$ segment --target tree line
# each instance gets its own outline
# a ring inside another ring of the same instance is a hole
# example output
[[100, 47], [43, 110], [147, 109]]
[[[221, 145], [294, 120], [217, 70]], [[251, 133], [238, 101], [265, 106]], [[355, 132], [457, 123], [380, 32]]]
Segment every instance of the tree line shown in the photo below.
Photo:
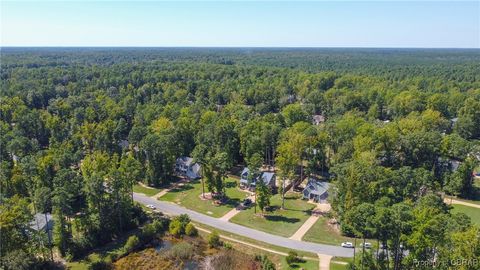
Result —
[[[36, 212], [51, 212], [55, 221], [53, 243], [62, 256], [75, 258], [141, 224], [145, 217], [132, 199], [132, 186], [139, 181], [152, 186], [163, 186], [175, 180], [174, 165], [178, 156], [191, 156], [201, 164], [208, 189], [221, 195], [226, 175], [234, 165], [242, 164], [257, 172], [262, 164], [276, 167], [281, 180], [296, 180], [311, 175], [328, 175], [333, 183], [332, 208], [344, 234], [377, 239], [389, 249], [384, 258], [363, 256], [361, 262], [366, 268], [395, 269], [412, 267], [414, 260], [434, 261], [450, 257], [479, 258], [479, 248], [462, 249], [462, 239], [479, 240], [478, 227], [470, 223], [465, 215], [451, 214], [440, 198], [442, 192], [466, 198], [478, 196], [471, 174], [478, 165], [480, 130], [480, 98], [479, 69], [476, 51], [444, 52], [449, 64], [455, 64], [455, 68], [432, 60], [441, 52], [389, 52], [391, 60], [381, 62], [384, 52], [332, 52], [328, 58], [326, 51], [255, 51], [256, 58], [246, 57], [243, 50], [153, 50], [48, 49], [37, 51], [13, 49], [2, 52], [0, 121], [1, 191], [1, 261], [9, 269], [9, 263], [41, 259], [49, 241], [41, 237], [31, 237], [35, 233], [29, 224]], [[326, 121], [317, 124], [312, 122], [313, 115], [321, 115]], [[397, 63], [389, 69], [389, 61]], [[401, 249], [410, 251], [405, 256]]]

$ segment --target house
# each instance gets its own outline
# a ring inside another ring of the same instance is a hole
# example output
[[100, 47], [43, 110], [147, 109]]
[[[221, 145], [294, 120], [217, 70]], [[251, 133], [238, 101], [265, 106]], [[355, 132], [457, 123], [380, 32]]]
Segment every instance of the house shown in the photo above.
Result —
[[30, 222], [30, 228], [36, 231], [51, 231], [53, 228], [53, 221], [52, 217], [50, 213], [37, 213], [34, 215], [34, 219]]
[[251, 179], [249, 179], [249, 174], [250, 172], [248, 168], [244, 168], [241, 174], [240, 181], [240, 187], [242, 188], [246, 188], [252, 190], [254, 190], [256, 185], [256, 181], [260, 179], [262, 180], [265, 185], [271, 187], [269, 188], [274, 188], [275, 186], [276, 181], [276, 177], [274, 173], [270, 172], [261, 172], [259, 176], [255, 176]]
[[438, 164], [447, 170], [454, 172], [458, 169], [461, 164], [461, 162], [457, 160], [446, 158], [439, 157], [437, 160]]
[[303, 198], [308, 200], [312, 200], [316, 202], [320, 202], [322, 203], [326, 202], [327, 196], [328, 198], [328, 193], [329, 183], [327, 182], [318, 181], [312, 178], [309, 178], [308, 182], [303, 191]]
[[119, 146], [123, 149], [128, 149], [130, 144], [129, 145], [129, 141], [127, 140], [120, 140], [118, 143]]
[[312, 117], [312, 121], [314, 125], [319, 125], [324, 122], [325, 122], [325, 117], [322, 115], [313, 115]]
[[193, 158], [189, 157], [178, 157], [176, 161], [175, 167], [175, 171], [178, 175], [188, 177], [186, 178], [193, 179], [197, 179], [201, 177], [200, 170], [200, 165], [197, 163], [193, 163]]

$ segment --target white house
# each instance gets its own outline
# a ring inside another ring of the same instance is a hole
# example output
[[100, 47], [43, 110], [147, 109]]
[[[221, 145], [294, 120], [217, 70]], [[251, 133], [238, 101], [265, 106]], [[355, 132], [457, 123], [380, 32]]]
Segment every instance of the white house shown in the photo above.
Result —
[[178, 175], [183, 176], [185, 176], [190, 179], [197, 179], [201, 177], [200, 170], [200, 165], [197, 163], [193, 163], [193, 158], [189, 157], [178, 157], [176, 161], [175, 167], [175, 171]]

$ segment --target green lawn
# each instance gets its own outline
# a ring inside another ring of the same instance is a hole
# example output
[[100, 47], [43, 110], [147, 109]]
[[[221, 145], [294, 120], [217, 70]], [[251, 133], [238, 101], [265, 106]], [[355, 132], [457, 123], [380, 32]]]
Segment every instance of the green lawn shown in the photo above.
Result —
[[152, 196], [160, 192], [163, 189], [153, 188], [149, 188], [142, 186], [138, 184], [137, 184], [133, 186], [133, 191], [137, 193], [142, 193], [148, 196]]
[[281, 256], [282, 258], [280, 262], [280, 269], [284, 270], [297, 269], [302, 269], [315, 270], [319, 269], [319, 261], [309, 260], [302, 260], [301, 262], [293, 264], [292, 266], [289, 266], [286, 261], [286, 257], [285, 256]]
[[280, 194], [276, 194], [271, 199], [272, 212], [265, 212], [265, 216], [255, 215], [253, 207], [241, 212], [232, 218], [230, 221], [244, 226], [264, 231], [270, 233], [287, 237], [293, 235], [310, 216], [314, 205], [308, 203], [300, 199], [295, 195], [288, 193], [285, 202], [285, 210], [280, 209], [282, 200]]
[[224, 215], [239, 204], [242, 200], [248, 196], [247, 192], [242, 191], [237, 188], [237, 180], [230, 178], [226, 179], [226, 194], [229, 199], [224, 205], [214, 205], [212, 200], [201, 200], [202, 189], [202, 185], [200, 181], [185, 184], [184, 186], [173, 189], [163, 196], [158, 199], [160, 200], [174, 202], [189, 209], [196, 211], [200, 213], [207, 214], [213, 217], [220, 217]]
[[348, 241], [353, 242], [353, 238], [345, 237], [328, 225], [328, 219], [324, 217], [320, 217], [317, 221], [304, 236], [302, 239], [304, 241], [328, 244], [339, 245], [343, 242]]
[[459, 212], [464, 213], [470, 217], [473, 223], [479, 224], [480, 226], [480, 209], [468, 206], [467, 206], [455, 204], [451, 205], [453, 206], [452, 212], [454, 213]]
[[348, 268], [348, 264], [344, 264], [334, 263], [337, 262], [349, 263], [353, 262], [353, 258], [345, 258], [333, 257], [330, 264], [330, 270], [347, 270]]

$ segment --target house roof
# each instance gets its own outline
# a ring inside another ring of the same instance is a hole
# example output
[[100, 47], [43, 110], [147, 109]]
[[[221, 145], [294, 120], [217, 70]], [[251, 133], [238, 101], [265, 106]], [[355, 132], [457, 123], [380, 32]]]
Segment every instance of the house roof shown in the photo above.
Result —
[[321, 123], [325, 121], [325, 117], [322, 115], [313, 115], [313, 120], [315, 124], [317, 124]]
[[185, 165], [190, 166], [193, 162], [193, 158], [184, 156], [182, 157], [177, 158], [176, 162], [179, 163], [181, 163]]
[[316, 195], [322, 195], [326, 192], [327, 192], [329, 187], [329, 183], [327, 182], [318, 181], [314, 179], [309, 179], [309, 180], [305, 188], [310, 193], [312, 193]]
[[246, 167], [242, 170], [241, 175], [242, 177], [245, 173], [248, 174], [249, 172], [249, 171], [248, 167]]
[[270, 184], [275, 174], [271, 172], [263, 172], [261, 176], [262, 179], [265, 184], [268, 185]]
[[[29, 223], [30, 227], [34, 230], [38, 230], [38, 229], [42, 230], [46, 228], [47, 222], [49, 223], [52, 221], [52, 217], [50, 213], [45, 213], [47, 214], [42, 213], [38, 213], [34, 215], [34, 219]], [[46, 215], [46, 219], [45, 217]], [[38, 227], [37, 225], [38, 223]]]
[[[262, 172], [260, 176], [265, 184], [268, 185], [270, 184], [275, 174], [271, 172]], [[246, 167], [242, 170], [240, 182], [243, 183], [247, 183], [248, 181], [249, 180], [245, 178], [248, 177], [249, 169]], [[255, 183], [258, 178], [256, 176], [254, 180], [253, 178], [252, 184], [256, 184]], [[243, 176], [245, 175], [246, 177]]]

